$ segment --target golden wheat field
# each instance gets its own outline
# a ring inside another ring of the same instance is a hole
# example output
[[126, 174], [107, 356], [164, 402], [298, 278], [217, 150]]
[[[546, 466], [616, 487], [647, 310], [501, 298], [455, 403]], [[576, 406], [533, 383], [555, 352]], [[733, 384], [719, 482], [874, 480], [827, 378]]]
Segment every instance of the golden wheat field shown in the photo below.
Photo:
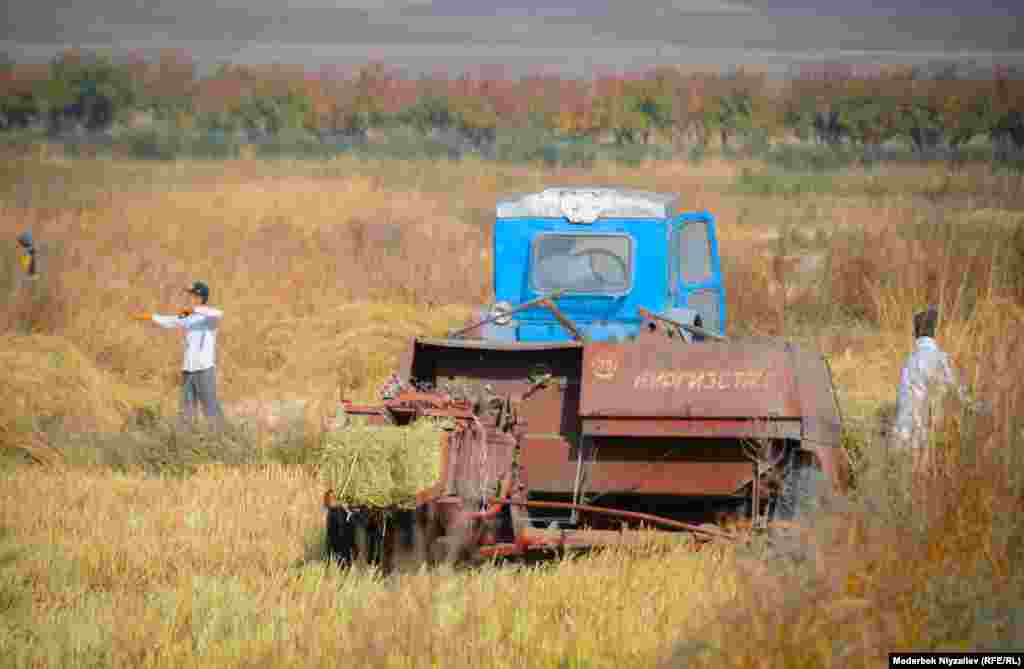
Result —
[[[993, 174], [987, 166], [895, 166], [810, 175], [775, 172], [756, 162], [654, 163], [628, 168], [602, 163], [591, 171], [545, 170], [468, 160], [456, 163], [379, 160], [182, 162], [156, 163], [10, 156], [0, 167], [0, 237], [11, 241], [0, 274], [5, 300], [0, 322], [0, 667], [876, 667], [895, 649], [1020, 649], [1024, 644], [1024, 530], [1024, 403], [1024, 186], [1019, 175]], [[784, 336], [814, 345], [828, 356], [840, 397], [856, 476], [854, 491], [786, 542], [704, 548], [658, 542], [540, 565], [496, 565], [455, 571], [445, 568], [387, 577], [359, 568], [341, 569], [324, 559], [320, 482], [302, 454], [339, 395], [370, 399], [412, 334], [442, 334], [488, 298], [490, 225], [496, 197], [557, 184], [612, 184], [673, 192], [717, 216], [733, 334]], [[248, 433], [223, 443], [167, 444], [150, 424], [176, 411], [180, 343], [174, 335], [129, 320], [132, 311], [172, 309], [195, 278], [211, 284], [211, 303], [226, 310], [219, 347], [219, 388], [225, 405], [306, 399], [288, 438]], [[895, 398], [900, 366], [911, 345], [910, 314], [931, 301], [942, 306], [939, 338], [992, 414], [979, 419], [953, 414], [935, 444], [942, 465], [929, 479], [911, 479], [875, 436], [874, 420]], [[18, 281], [13, 238], [26, 227], [46, 246], [44, 277], [31, 285]]]

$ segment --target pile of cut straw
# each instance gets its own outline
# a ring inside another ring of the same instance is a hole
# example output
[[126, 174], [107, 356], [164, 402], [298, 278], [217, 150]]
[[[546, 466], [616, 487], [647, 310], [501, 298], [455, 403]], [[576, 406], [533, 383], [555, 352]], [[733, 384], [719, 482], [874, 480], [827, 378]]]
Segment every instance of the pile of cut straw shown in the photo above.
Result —
[[91, 359], [65, 338], [38, 334], [24, 336], [10, 334], [0, 336], [0, 417], [0, 449], [11, 448], [29, 451], [35, 449], [40, 443], [39, 425], [57, 420], [67, 429], [77, 432], [114, 432], [121, 428], [133, 405], [142, 404], [146, 399], [143, 391], [135, 392], [95, 365]]

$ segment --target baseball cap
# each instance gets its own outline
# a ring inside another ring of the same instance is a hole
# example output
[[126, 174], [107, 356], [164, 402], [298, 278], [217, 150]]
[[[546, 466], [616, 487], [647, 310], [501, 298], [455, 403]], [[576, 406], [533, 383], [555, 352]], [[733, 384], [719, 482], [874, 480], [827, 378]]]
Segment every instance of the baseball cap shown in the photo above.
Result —
[[204, 299], [208, 299], [210, 294], [209, 287], [203, 281], [195, 281], [190, 288], [186, 289], [185, 292], [196, 295]]

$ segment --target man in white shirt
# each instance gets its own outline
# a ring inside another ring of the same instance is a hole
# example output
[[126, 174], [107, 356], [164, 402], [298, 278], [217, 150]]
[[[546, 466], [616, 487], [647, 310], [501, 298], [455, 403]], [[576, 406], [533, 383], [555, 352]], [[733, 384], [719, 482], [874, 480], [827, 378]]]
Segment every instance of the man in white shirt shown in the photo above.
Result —
[[927, 452], [930, 431], [941, 417], [942, 404], [948, 390], [956, 390], [961, 400], [966, 400], [966, 390], [959, 382], [948, 355], [940, 349], [934, 338], [939, 314], [935, 307], [929, 307], [927, 311], [914, 315], [915, 350], [910, 354], [901, 373], [896, 417], [893, 428], [894, 444], [898, 448], [909, 449], [913, 456], [915, 469], [920, 469], [928, 459]]
[[183, 365], [181, 405], [181, 417], [184, 423], [189, 424], [193, 422], [196, 404], [201, 404], [207, 419], [218, 424], [223, 420], [223, 413], [216, 392], [215, 360], [217, 331], [223, 312], [208, 305], [209, 287], [201, 281], [196, 281], [186, 292], [190, 297], [191, 306], [183, 308], [175, 317], [144, 312], [133, 316], [138, 320], [154, 322], [164, 328], [183, 330], [185, 345]]

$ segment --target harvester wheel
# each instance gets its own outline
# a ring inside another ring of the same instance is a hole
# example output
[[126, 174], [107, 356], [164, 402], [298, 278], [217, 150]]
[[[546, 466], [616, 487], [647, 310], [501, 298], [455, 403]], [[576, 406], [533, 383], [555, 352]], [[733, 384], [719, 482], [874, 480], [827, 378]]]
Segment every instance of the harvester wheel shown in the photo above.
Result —
[[330, 557], [342, 565], [360, 564], [377, 566], [384, 574], [415, 568], [428, 560], [427, 545], [430, 528], [415, 510], [395, 510], [385, 515], [364, 509], [347, 510], [337, 507], [328, 509], [326, 528], [327, 549]]
[[326, 528], [327, 549], [332, 558], [344, 565], [356, 562], [372, 563], [380, 561], [383, 548], [379, 524], [370, 512], [365, 509], [346, 510], [338, 507], [328, 509]]
[[776, 501], [774, 517], [779, 520], [794, 521], [805, 519], [819, 507], [821, 493], [825, 490], [825, 474], [812, 464], [803, 462], [798, 458], [792, 458], [796, 462], [791, 462], [783, 479], [782, 489]]
[[465, 533], [457, 530], [452, 534], [447, 534], [436, 538], [430, 545], [430, 562], [436, 565], [447, 564], [451, 565], [459, 563], [467, 559], [471, 553], [470, 547], [472, 543], [469, 536]]
[[355, 511], [351, 513], [341, 508], [333, 507], [328, 509], [326, 521], [326, 542], [329, 555], [334, 559], [343, 564], [348, 564], [355, 558], [358, 551], [356, 534], [361, 515]]

